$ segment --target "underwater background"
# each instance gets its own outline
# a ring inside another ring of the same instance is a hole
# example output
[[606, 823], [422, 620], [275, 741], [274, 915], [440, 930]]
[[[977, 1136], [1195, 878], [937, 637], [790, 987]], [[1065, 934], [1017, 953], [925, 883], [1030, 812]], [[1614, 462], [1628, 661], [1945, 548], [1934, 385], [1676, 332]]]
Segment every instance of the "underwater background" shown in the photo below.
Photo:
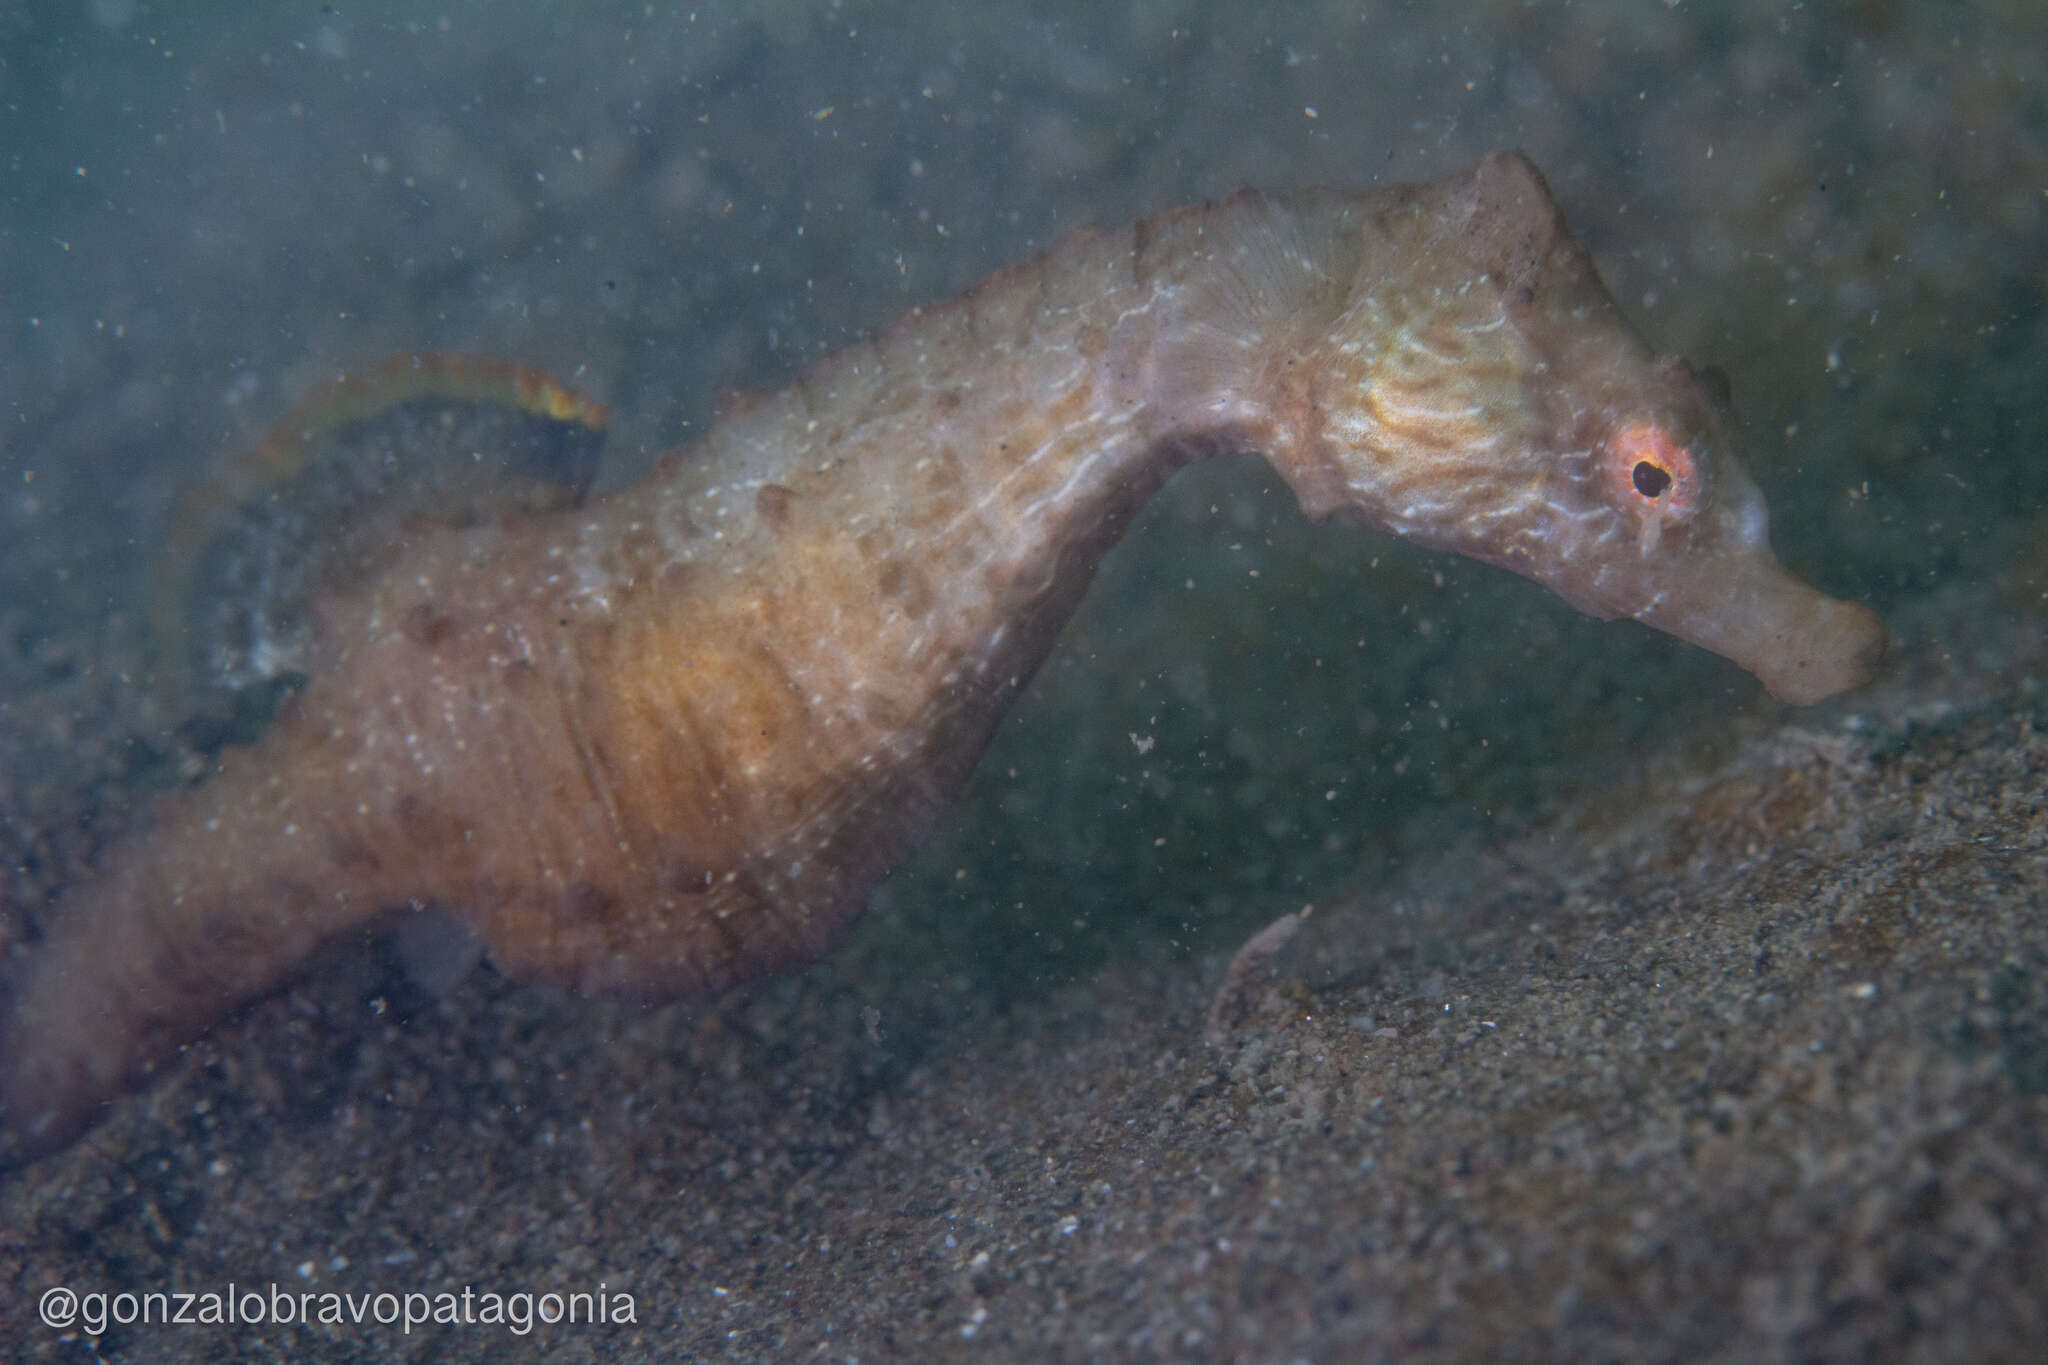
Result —
[[[1115, 222], [1234, 189], [1424, 179], [1506, 146], [1532, 155], [1626, 311], [1656, 344], [1728, 372], [1780, 554], [1799, 574], [1884, 612], [1899, 640], [1880, 683], [1810, 713], [1779, 707], [1730, 665], [1634, 626], [1590, 622], [1528, 583], [1341, 525], [1310, 526], [1253, 460], [1190, 470], [1147, 509], [927, 851], [882, 887], [847, 945], [812, 971], [705, 1004], [581, 1002], [476, 973], [429, 990], [386, 943], [346, 944], [303, 983], [215, 1033], [72, 1150], [0, 1176], [0, 1357], [35, 1360], [730, 1359], [2023, 1358], [2048, 1303], [2048, 956], [2040, 671], [2048, 585], [2048, 14], [2035, 5], [1531, 4], [207, 4], [88, 3], [0, 6], [0, 942], [27, 953], [46, 902], [228, 736], [196, 731], [149, 679], [142, 613], [174, 500], [314, 384], [404, 348], [477, 350], [548, 369], [614, 405], [606, 484], [705, 430], [718, 389], [778, 387], [810, 360], [1093, 221]], [[353, 1292], [629, 1292], [631, 1324], [53, 1328], [35, 1317], [43, 1291], [207, 1291], [230, 1283]], [[1224, 965], [1248, 935], [1308, 903], [1307, 926], [1205, 1042]]]

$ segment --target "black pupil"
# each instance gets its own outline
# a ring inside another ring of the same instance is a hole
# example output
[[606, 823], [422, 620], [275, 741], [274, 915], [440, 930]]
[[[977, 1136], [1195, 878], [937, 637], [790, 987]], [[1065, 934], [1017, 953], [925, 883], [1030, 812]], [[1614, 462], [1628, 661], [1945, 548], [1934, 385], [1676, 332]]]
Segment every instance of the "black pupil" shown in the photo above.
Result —
[[1635, 464], [1632, 473], [1632, 480], [1636, 491], [1645, 497], [1653, 499], [1662, 495], [1671, 485], [1672, 479], [1667, 470], [1646, 460]]

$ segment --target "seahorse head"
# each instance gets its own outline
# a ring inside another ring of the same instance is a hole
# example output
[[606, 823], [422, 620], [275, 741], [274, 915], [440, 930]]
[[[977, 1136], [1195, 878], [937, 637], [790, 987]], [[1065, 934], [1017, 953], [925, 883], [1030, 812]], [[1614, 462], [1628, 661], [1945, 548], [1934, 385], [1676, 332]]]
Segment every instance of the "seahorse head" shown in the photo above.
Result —
[[1785, 572], [1770, 549], [1766, 504], [1735, 451], [1737, 428], [1719, 384], [1677, 359], [1656, 357], [1623, 318], [1532, 167], [1517, 155], [1489, 157], [1464, 176], [1427, 185], [1367, 219], [1359, 275], [1332, 328], [1314, 347], [1312, 388], [1297, 408], [1303, 465], [1321, 476], [1294, 480], [1311, 511], [1350, 510], [1405, 536], [1523, 573], [1598, 618], [1632, 617], [1725, 656], [1755, 674], [1777, 698], [1807, 704], [1869, 680], [1886, 642], [1884, 626], [1867, 608], [1831, 599]]

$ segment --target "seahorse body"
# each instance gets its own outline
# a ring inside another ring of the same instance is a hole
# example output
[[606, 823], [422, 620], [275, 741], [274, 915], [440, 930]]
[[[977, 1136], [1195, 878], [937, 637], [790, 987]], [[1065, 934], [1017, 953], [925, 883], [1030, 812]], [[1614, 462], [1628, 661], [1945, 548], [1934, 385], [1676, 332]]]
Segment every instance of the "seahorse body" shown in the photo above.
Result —
[[1243, 194], [1113, 231], [1080, 230], [1047, 254], [821, 362], [788, 391], [747, 403], [641, 485], [574, 509], [414, 531], [369, 573], [309, 594], [307, 683], [259, 744], [226, 753], [214, 778], [158, 804], [151, 825], [57, 907], [47, 939], [20, 963], [0, 1050], [4, 1120], [22, 1150], [49, 1149], [228, 1008], [274, 988], [323, 943], [411, 904], [444, 906], [468, 921], [503, 971], [586, 990], [709, 991], [816, 955], [960, 786], [1006, 705], [1046, 653], [1100, 558], [1148, 496], [1180, 465], [1223, 451], [1261, 451], [1315, 517], [1341, 513], [1532, 576], [1597, 616], [1632, 616], [1724, 653], [1789, 702], [1815, 701], [1867, 678], [1885, 641], [1876, 617], [1791, 580], [1768, 551], [1762, 500], [1735, 460], [1725, 419], [1680, 362], [1656, 359], [1621, 319], [1532, 167], [1505, 154], [1443, 181], [1363, 193]]

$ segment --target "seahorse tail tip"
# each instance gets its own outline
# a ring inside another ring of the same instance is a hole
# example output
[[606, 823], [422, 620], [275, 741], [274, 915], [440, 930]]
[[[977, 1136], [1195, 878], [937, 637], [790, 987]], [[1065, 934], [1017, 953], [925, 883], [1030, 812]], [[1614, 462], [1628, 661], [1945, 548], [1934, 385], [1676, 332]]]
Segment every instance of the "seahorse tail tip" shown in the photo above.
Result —
[[84, 1126], [81, 1106], [64, 1104], [59, 1098], [65, 1089], [52, 1071], [47, 1054], [37, 1047], [21, 1024], [14, 979], [21, 965], [16, 962], [0, 973], [0, 1176], [19, 1168], [67, 1144]]
[[42, 948], [0, 966], [0, 1174], [15, 1169], [64, 1148], [96, 1122], [104, 1105], [128, 1087], [129, 1060], [124, 1050], [96, 1028], [89, 1007], [74, 982], [53, 980]]

